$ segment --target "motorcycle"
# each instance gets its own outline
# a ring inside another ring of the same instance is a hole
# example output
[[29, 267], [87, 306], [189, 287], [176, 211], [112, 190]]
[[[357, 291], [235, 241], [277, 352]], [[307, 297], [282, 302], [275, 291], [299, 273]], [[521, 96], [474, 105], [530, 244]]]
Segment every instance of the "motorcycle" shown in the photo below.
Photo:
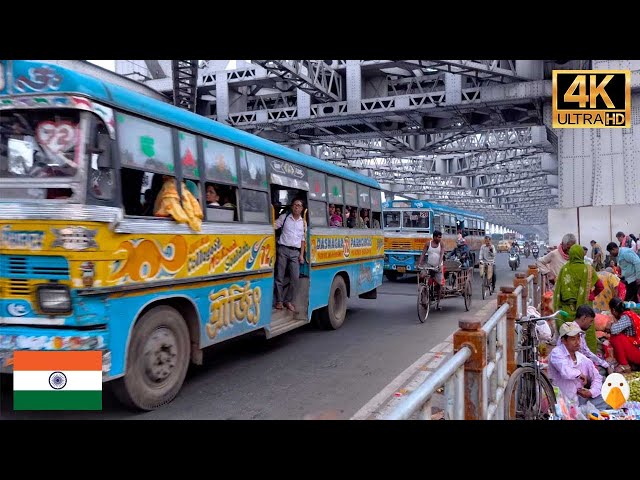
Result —
[[515, 271], [519, 266], [520, 264], [520, 258], [518, 253], [514, 252], [510, 252], [509, 257], [509, 265], [511, 269]]
[[538, 248], [534, 248], [533, 247], [532, 252], [533, 257], [537, 259], [539, 254], [539, 250]]
[[529, 247], [524, 247], [524, 254], [526, 258], [528, 258], [530, 254], [530, 250]]

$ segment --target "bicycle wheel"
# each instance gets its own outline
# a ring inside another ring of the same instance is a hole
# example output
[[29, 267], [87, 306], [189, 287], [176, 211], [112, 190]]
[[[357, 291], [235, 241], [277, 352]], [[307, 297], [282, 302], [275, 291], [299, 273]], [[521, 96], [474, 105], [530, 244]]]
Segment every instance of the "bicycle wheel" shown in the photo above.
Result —
[[429, 314], [430, 309], [430, 305], [429, 290], [431, 288], [425, 285], [421, 285], [418, 290], [417, 307], [418, 317], [421, 323], [425, 322]]
[[526, 366], [517, 368], [510, 377], [505, 389], [504, 404], [504, 418], [508, 420], [546, 420], [555, 410], [555, 405], [556, 401], [554, 392], [550, 382], [544, 373], [540, 372], [539, 377], [539, 383], [536, 382], [536, 373], [534, 368], [530, 366]]
[[469, 311], [470, 308], [472, 303], [472, 284], [470, 276], [469, 278], [465, 281], [463, 293], [464, 298], [464, 302], [466, 311]]

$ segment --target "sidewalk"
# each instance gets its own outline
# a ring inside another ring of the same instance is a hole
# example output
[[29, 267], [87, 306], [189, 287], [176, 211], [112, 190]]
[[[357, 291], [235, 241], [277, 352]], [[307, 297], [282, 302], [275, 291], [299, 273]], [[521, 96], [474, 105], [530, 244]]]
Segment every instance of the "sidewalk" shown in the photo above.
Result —
[[[421, 357], [403, 372], [350, 418], [353, 420], [379, 420], [394, 408], [408, 395], [427, 379], [430, 374], [453, 355], [453, 334]], [[432, 419], [437, 420], [444, 419], [444, 405], [445, 399], [440, 388], [432, 398]], [[496, 295], [490, 298], [489, 302], [477, 311], [473, 316], [485, 321], [496, 311]]]

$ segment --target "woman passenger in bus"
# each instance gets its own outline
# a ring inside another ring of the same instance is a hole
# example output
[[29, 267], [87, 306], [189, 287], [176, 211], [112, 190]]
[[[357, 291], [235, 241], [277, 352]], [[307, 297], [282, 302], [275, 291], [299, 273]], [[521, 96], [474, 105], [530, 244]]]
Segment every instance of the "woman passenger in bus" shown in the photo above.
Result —
[[341, 227], [342, 225], [342, 218], [337, 212], [336, 208], [332, 203], [330, 206], [329, 204], [330, 227]]
[[212, 184], [207, 184], [206, 189], [206, 196], [207, 206], [210, 207], [215, 207], [220, 206], [219, 201], [220, 198], [216, 190]]

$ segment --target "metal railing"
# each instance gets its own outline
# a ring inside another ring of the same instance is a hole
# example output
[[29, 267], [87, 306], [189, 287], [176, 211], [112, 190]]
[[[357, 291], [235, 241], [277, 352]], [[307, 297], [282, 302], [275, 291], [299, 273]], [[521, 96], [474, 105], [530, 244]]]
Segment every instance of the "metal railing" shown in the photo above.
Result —
[[446, 406], [445, 418], [455, 420], [465, 418], [464, 403], [464, 364], [470, 357], [472, 352], [470, 348], [465, 346], [435, 371], [413, 392], [383, 419], [388, 420], [408, 420], [415, 414], [419, 412], [419, 418], [423, 420], [431, 420], [432, 397], [440, 387], [445, 386]]
[[487, 335], [487, 364], [483, 372], [483, 392], [487, 393], [482, 396], [483, 406], [483, 410], [485, 413], [485, 419], [503, 419], [504, 415], [504, 391], [508, 380], [506, 356], [506, 347], [507, 343], [506, 328], [507, 313], [509, 309], [508, 304], [503, 304], [489, 319], [481, 328]]
[[515, 274], [514, 287], [502, 287], [498, 296], [498, 309], [484, 322], [473, 319], [459, 321], [460, 329], [454, 333], [454, 355], [436, 370], [416, 389], [383, 418], [387, 420], [420, 419], [431, 419], [433, 398], [438, 389], [444, 386], [445, 406], [445, 420], [464, 419], [477, 419], [498, 420], [504, 418], [504, 395], [509, 376], [516, 368], [516, 352], [517, 336], [515, 320], [525, 315], [528, 306], [533, 306], [539, 309], [545, 286], [535, 266], [529, 266], [529, 275], [525, 278], [523, 274]]

